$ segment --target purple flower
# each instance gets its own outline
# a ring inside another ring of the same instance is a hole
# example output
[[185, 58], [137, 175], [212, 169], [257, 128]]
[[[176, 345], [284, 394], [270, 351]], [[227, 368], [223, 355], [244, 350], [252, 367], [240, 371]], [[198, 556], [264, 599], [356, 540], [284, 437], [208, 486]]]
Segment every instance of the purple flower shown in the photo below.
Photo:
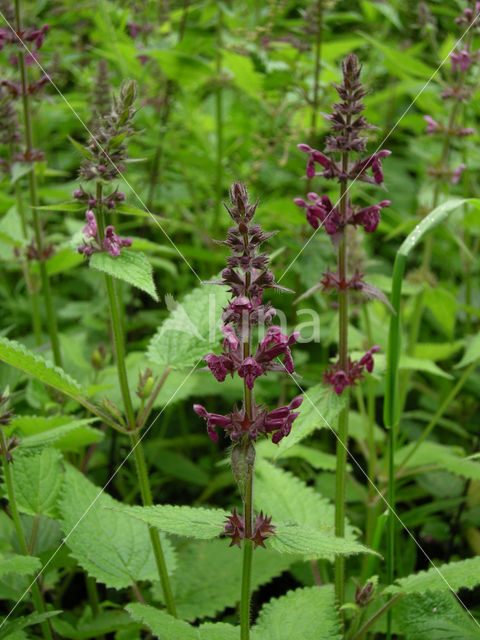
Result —
[[371, 348], [359, 361], [358, 365], [365, 367], [370, 374], [373, 370], [374, 365], [373, 354], [380, 351], [380, 346], [376, 345]]
[[227, 324], [222, 327], [222, 333], [224, 334], [225, 338], [223, 342], [223, 348], [225, 351], [230, 350], [236, 350], [239, 346], [240, 342], [232, 326]]
[[455, 52], [450, 54], [452, 64], [452, 68], [453, 72], [457, 72], [458, 67], [462, 72], [467, 71], [469, 67], [473, 60], [472, 56], [470, 54], [467, 49], [464, 49], [459, 52]]
[[380, 185], [383, 181], [383, 173], [381, 163], [381, 159], [391, 154], [391, 150], [382, 150], [377, 153], [372, 155], [368, 160], [367, 167], [371, 167], [375, 182]]
[[82, 231], [86, 238], [96, 238], [97, 234], [97, 225], [94, 213], [92, 210], [86, 210], [85, 217], [87, 221], [87, 225], [83, 229]]
[[311, 202], [306, 202], [300, 198], [295, 198], [294, 203], [298, 206], [306, 209], [306, 216], [307, 220], [314, 229], [319, 229], [320, 222], [324, 225], [326, 232], [330, 235], [334, 235], [339, 230], [340, 222], [340, 218], [338, 210], [332, 204], [328, 196], [324, 195], [320, 196], [313, 192], [309, 192], [307, 196]]
[[432, 134], [437, 133], [440, 127], [439, 123], [434, 120], [434, 119], [427, 115], [426, 116], [425, 114], [424, 119], [427, 123], [427, 134]]
[[203, 359], [207, 364], [208, 367], [219, 382], [223, 382], [229, 372], [232, 376], [235, 369], [233, 361], [229, 358], [223, 355], [207, 354]]
[[462, 128], [458, 130], [458, 135], [461, 137], [465, 136], [472, 135], [476, 132], [475, 131], [473, 128]]
[[293, 410], [297, 408], [302, 404], [303, 398], [301, 395], [292, 400], [288, 406], [280, 407], [268, 413], [264, 419], [264, 425], [265, 433], [275, 432], [272, 437], [272, 441], [274, 444], [278, 444], [282, 438], [288, 436], [291, 430], [291, 427], [295, 419], [298, 417], [299, 413]]
[[253, 357], [247, 357], [243, 362], [238, 369], [238, 375], [245, 380], [247, 386], [250, 390], [253, 389], [254, 383], [257, 377], [263, 374], [264, 370]]
[[357, 211], [354, 215], [352, 219], [353, 224], [361, 224], [366, 232], [373, 232], [377, 229], [380, 219], [380, 215], [381, 209], [390, 205], [392, 201], [384, 200], [378, 204], [363, 208]]
[[215, 430], [215, 427], [218, 426], [225, 428], [231, 424], [231, 419], [227, 416], [216, 414], [208, 413], [204, 407], [198, 404], [194, 404], [193, 408], [196, 413], [200, 416], [207, 420], [207, 432], [209, 436], [213, 442], [218, 442], [218, 434]]
[[340, 395], [347, 386], [355, 386], [359, 380], [363, 379], [363, 372], [365, 368], [371, 374], [374, 366], [373, 354], [380, 350], [380, 346], [373, 346], [360, 360], [354, 362], [348, 357], [346, 371], [341, 369], [338, 362], [327, 370], [324, 374], [323, 379], [324, 383], [331, 385], [337, 395]]
[[460, 180], [462, 174], [466, 167], [466, 164], [462, 163], [454, 170], [452, 175], [451, 182], [453, 184], [457, 184]]
[[105, 237], [102, 245], [110, 254], [113, 257], [120, 256], [121, 248], [131, 246], [132, 242], [130, 238], [121, 239], [115, 232], [113, 226], [110, 225], [105, 228]]
[[307, 163], [306, 173], [307, 177], [311, 179], [315, 176], [315, 163], [318, 163], [326, 169], [330, 167], [332, 161], [329, 158], [319, 151], [311, 148], [308, 144], [297, 144], [297, 148], [304, 152], [309, 154], [309, 159]]

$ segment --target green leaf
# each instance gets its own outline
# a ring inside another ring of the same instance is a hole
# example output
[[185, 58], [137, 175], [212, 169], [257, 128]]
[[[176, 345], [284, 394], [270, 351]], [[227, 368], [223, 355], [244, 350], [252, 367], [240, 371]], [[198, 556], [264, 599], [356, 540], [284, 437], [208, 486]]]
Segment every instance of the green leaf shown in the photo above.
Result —
[[0, 336], [0, 360], [16, 368], [50, 386], [76, 399], [81, 391], [80, 385], [61, 369], [28, 350], [22, 344]]
[[171, 310], [170, 316], [164, 321], [151, 341], [148, 348], [148, 357], [153, 363], [179, 369], [193, 366], [205, 355], [211, 350], [218, 347], [222, 335], [219, 320], [223, 307], [228, 303], [229, 295], [225, 288], [217, 285], [202, 285], [189, 293], [176, 307], [172, 297], [166, 296], [167, 307]]
[[147, 507], [122, 507], [121, 511], [131, 517], [142, 521], [156, 527], [162, 532], [183, 536], [201, 539], [207, 539], [214, 538], [220, 535], [224, 529], [225, 517], [229, 514], [221, 509], [209, 509], [184, 506], [162, 505], [156, 505]]
[[410, 370], [428, 373], [447, 379], [453, 379], [453, 376], [444, 371], [436, 364], [432, 361], [425, 359], [416, 358], [405, 354], [402, 354], [400, 358], [399, 365], [399, 370]]
[[263, 76], [255, 71], [252, 61], [249, 57], [232, 52], [226, 51], [222, 51], [222, 61], [224, 65], [233, 75], [235, 85], [244, 91], [248, 95], [254, 99], [261, 100], [262, 96], [261, 94], [263, 82]]
[[256, 449], [256, 456], [259, 458], [264, 457], [268, 459], [278, 459], [299, 458], [306, 461], [316, 470], [335, 470], [336, 466], [336, 456], [311, 447], [299, 444], [293, 446], [279, 453], [277, 451], [277, 445], [273, 444], [270, 439], [257, 442]]
[[464, 354], [461, 360], [456, 366], [456, 368], [460, 368], [471, 364], [476, 361], [480, 359], [480, 333], [478, 333], [470, 339], [468, 343]]
[[23, 575], [27, 575], [35, 573], [42, 566], [39, 558], [33, 556], [13, 555], [13, 556], [0, 558], [0, 577], [8, 574]]
[[17, 212], [13, 207], [0, 219], [0, 239], [9, 244], [18, 247], [22, 246], [26, 241], [24, 240], [21, 222], [20, 218]]
[[[235, 546], [230, 548], [228, 539], [202, 540], [188, 541], [178, 549], [178, 564], [177, 569], [171, 580], [174, 599], [179, 617], [192, 622], [199, 618], [214, 617], [228, 607], [235, 607], [240, 598], [239, 580], [242, 570], [243, 552]], [[296, 559], [291, 556], [283, 556], [270, 549], [262, 549], [255, 553], [251, 586], [253, 591], [288, 569]], [[157, 597], [163, 600], [159, 584], [155, 587]]]
[[413, 594], [402, 599], [395, 606], [393, 610], [400, 634], [406, 640], [478, 640], [479, 633], [478, 626], [451, 593], [429, 593], [427, 594]]
[[85, 147], [80, 143], [69, 136], [67, 136], [67, 137], [71, 143], [80, 154], [85, 158], [89, 160], [93, 159], [93, 154]]
[[455, 320], [457, 307], [456, 300], [452, 294], [446, 290], [438, 286], [433, 289], [427, 289], [424, 294], [424, 301], [425, 305], [433, 315], [446, 336], [453, 341], [453, 336], [455, 324]]
[[340, 621], [335, 602], [333, 587], [329, 584], [321, 587], [311, 587], [290, 591], [285, 595], [279, 598], [270, 600], [262, 609], [255, 625], [252, 630], [253, 640], [284, 640], [288, 639], [317, 640], [341, 640], [343, 636], [341, 629]]
[[115, 211], [121, 214], [139, 216], [145, 218], [152, 218], [152, 215], [148, 211], [139, 208], [127, 203], [121, 203], [115, 206]]
[[33, 455], [18, 451], [13, 457], [14, 463], [12, 467], [15, 494], [18, 509], [22, 512], [33, 516], [42, 514], [54, 517], [57, 515], [56, 503], [62, 482], [62, 470], [61, 463], [62, 457], [60, 452], [51, 448], [47, 448]]
[[290, 435], [279, 443], [276, 458], [280, 457], [283, 453], [312, 433], [317, 429], [333, 426], [335, 420], [345, 405], [345, 397], [336, 395], [331, 389], [321, 383], [308, 389], [304, 394], [304, 398], [301, 406], [299, 410], [300, 414], [294, 422]]
[[75, 420], [44, 431], [23, 437], [20, 444], [21, 449], [47, 446], [51, 445], [58, 449], [65, 451], [78, 451], [84, 447], [94, 443], [100, 442], [104, 437], [104, 433], [96, 429], [92, 428], [87, 425], [97, 419], [86, 419], [82, 420]]
[[394, 70], [398, 70], [404, 74], [424, 79], [428, 79], [435, 73], [435, 69], [424, 64], [421, 60], [405, 51], [402, 51], [397, 48], [391, 47], [379, 41], [365, 33], [360, 34], [383, 53], [385, 57], [391, 64]]
[[134, 620], [141, 622], [149, 628], [155, 637], [161, 640], [238, 640], [239, 632], [239, 628], [225, 623], [208, 623], [204, 624], [199, 627], [192, 627], [186, 622], [173, 617], [165, 612], [154, 608], [150, 606], [137, 603], [131, 603], [126, 606], [126, 609], [130, 614]]
[[186, 622], [173, 617], [164, 611], [159, 610], [147, 605], [136, 603], [131, 603], [125, 607], [134, 620], [141, 622], [147, 626], [152, 632], [156, 638], [161, 638], [161, 640], [199, 640], [198, 630], [191, 626]]
[[33, 164], [29, 163], [14, 162], [11, 166], [10, 176], [11, 174], [10, 184], [14, 184], [18, 180], [29, 173], [32, 170]]
[[319, 530], [295, 523], [286, 523], [275, 520], [271, 522], [275, 525], [275, 534], [268, 539], [267, 546], [281, 553], [303, 556], [307, 559], [330, 558], [334, 555], [348, 555], [360, 553], [375, 553], [352, 539], [335, 537], [327, 530]]
[[462, 588], [466, 588], [471, 589], [480, 584], [480, 556], [476, 557], [449, 563], [430, 568], [428, 571], [421, 571], [403, 578], [397, 579], [393, 585], [389, 585], [384, 591], [384, 593], [392, 594], [403, 593], [424, 593], [428, 591], [457, 591]]
[[[409, 468], [420, 466], [437, 465], [459, 476], [480, 480], [480, 463], [472, 459], [463, 458], [453, 452], [451, 447], [447, 445], [443, 445], [429, 441], [424, 441], [408, 460], [405, 466]], [[395, 464], [400, 465], [409, 453], [415, 446], [414, 442], [405, 446], [395, 452]]]
[[119, 256], [113, 257], [107, 252], [101, 252], [95, 253], [91, 256], [89, 264], [93, 268], [106, 273], [114, 277], [122, 280], [148, 293], [154, 300], [158, 301], [158, 297], [153, 279], [152, 271], [152, 267], [147, 257], [141, 252], [134, 252], [123, 249]]
[[43, 613], [32, 613], [28, 615], [19, 617], [12, 620], [8, 620], [4, 624], [4, 618], [0, 618], [0, 640], [10, 638], [15, 633], [27, 627], [42, 623], [44, 621], [52, 617], [59, 615], [63, 611], [51, 611]]
[[36, 209], [41, 210], [59, 211], [66, 212], [84, 212], [87, 207], [83, 204], [81, 204], [77, 201], [69, 201], [65, 202], [47, 205], [37, 206]]
[[104, 611], [99, 612], [96, 616], [92, 616], [91, 610], [87, 609], [80, 619], [75, 619], [75, 626], [58, 617], [52, 621], [52, 627], [59, 637], [66, 640], [87, 640], [91, 639], [96, 640], [106, 634], [110, 634], [117, 633], [121, 630], [128, 630], [135, 631], [137, 626], [128, 614], [118, 610]]
[[[447, 359], [460, 350], [465, 343], [463, 339], [452, 342], [436, 343], [416, 343], [413, 357], [436, 361]], [[479, 358], [480, 356], [480, 348], [479, 350]]]
[[[100, 489], [88, 481], [86, 477], [74, 468], [67, 466], [62, 493], [59, 503], [61, 525], [66, 537], [66, 542], [73, 556], [84, 569], [98, 581], [117, 589], [128, 587], [136, 580], [155, 580], [158, 576], [147, 525], [127, 516], [120, 508], [120, 504]], [[169, 572], [173, 570], [175, 562], [174, 554], [170, 543], [164, 539], [162, 543]]]

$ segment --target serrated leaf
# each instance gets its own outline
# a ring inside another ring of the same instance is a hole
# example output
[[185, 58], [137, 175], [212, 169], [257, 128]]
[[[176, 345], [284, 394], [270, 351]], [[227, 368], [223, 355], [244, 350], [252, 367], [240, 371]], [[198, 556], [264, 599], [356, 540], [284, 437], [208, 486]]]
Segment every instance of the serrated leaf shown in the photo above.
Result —
[[[273, 517], [272, 523], [279, 521], [296, 523], [314, 530], [319, 530], [325, 535], [334, 536], [334, 517], [335, 509], [332, 503], [291, 473], [273, 465], [264, 460], [258, 460], [255, 469], [255, 484], [254, 501], [257, 511], [261, 509]], [[352, 527], [346, 523], [346, 536], [351, 542], [355, 540]], [[329, 557], [327, 552], [324, 557]]]
[[335, 420], [345, 405], [346, 400], [343, 395], [338, 396], [329, 388], [322, 384], [318, 384], [306, 391], [304, 395], [304, 399], [299, 410], [299, 415], [292, 426], [292, 430], [288, 438], [284, 438], [278, 445], [278, 452], [275, 459], [281, 456], [283, 452], [290, 448], [312, 433], [317, 429], [323, 428], [327, 428], [334, 425]]
[[[157, 579], [158, 575], [147, 526], [123, 513], [119, 503], [93, 484], [80, 472], [69, 466], [66, 470], [62, 494], [59, 503], [61, 525], [72, 555], [84, 569], [98, 581], [118, 589], [130, 586], [133, 581]], [[173, 570], [175, 562], [174, 552], [170, 544], [166, 539], [161, 539], [169, 573]]]
[[7, 243], [17, 247], [21, 246], [25, 243], [20, 217], [15, 209], [11, 208], [0, 220], [0, 239]]
[[[239, 634], [239, 628], [226, 623], [219, 622], [217, 623], [207, 623], [203, 624], [198, 628], [199, 634], [199, 640], [238, 640]], [[257, 640], [253, 636], [251, 640]]]
[[151, 218], [152, 216], [145, 210], [139, 208], [127, 203], [121, 203], [115, 206], [115, 211], [121, 214], [130, 215], [134, 215], [146, 218]]
[[162, 324], [148, 346], [148, 358], [155, 364], [168, 366], [172, 368], [181, 368], [192, 367], [205, 355], [212, 350], [218, 348], [221, 337], [219, 318], [223, 307], [228, 303], [229, 295], [225, 288], [217, 285], [201, 285], [185, 296], [179, 304], [175, 306], [174, 299], [166, 296], [167, 308], [171, 308], [171, 314]]
[[270, 600], [261, 610], [256, 624], [252, 629], [253, 640], [285, 640], [289, 638], [303, 640], [341, 640], [343, 636], [335, 602], [333, 587], [329, 585], [318, 587], [311, 587], [290, 591], [282, 597]]
[[395, 606], [393, 610], [400, 634], [407, 640], [478, 640], [479, 634], [478, 625], [463, 608], [451, 593], [430, 593], [426, 594], [413, 594], [402, 599]]
[[399, 361], [399, 370], [410, 370], [423, 372], [432, 374], [442, 378], [451, 379], [453, 378], [453, 376], [444, 371], [436, 364], [430, 360], [418, 358], [402, 354]]
[[348, 555], [360, 553], [375, 553], [352, 539], [335, 537], [328, 531], [313, 529], [309, 527], [295, 523], [288, 523], [275, 521], [275, 534], [268, 539], [267, 546], [281, 553], [290, 554], [298, 556], [302, 556], [307, 559], [329, 558], [333, 555]]
[[471, 364], [476, 361], [480, 359], [480, 333], [478, 333], [470, 339], [468, 343], [464, 354], [462, 358], [455, 368], [460, 368]]
[[13, 556], [0, 558], [0, 577], [8, 574], [23, 575], [27, 575], [32, 574], [42, 566], [39, 558], [33, 556], [13, 555]]
[[[182, 618], [191, 622], [199, 618], [214, 617], [228, 607], [234, 607], [240, 598], [239, 580], [241, 575], [243, 558], [242, 551], [236, 547], [230, 547], [227, 539], [187, 542], [178, 549], [178, 564], [177, 569], [171, 580], [175, 603], [178, 615]], [[261, 549], [254, 557], [251, 586], [253, 591], [288, 569], [295, 559], [290, 556], [282, 556], [270, 549]], [[158, 585], [156, 596], [162, 599], [161, 590]]]
[[39, 624], [48, 619], [49, 618], [59, 615], [62, 611], [50, 611], [43, 613], [32, 613], [26, 616], [22, 616], [14, 619], [15, 620], [8, 620], [3, 624], [4, 618], [0, 618], [0, 640], [9, 638], [16, 632], [33, 625]]
[[264, 457], [268, 459], [278, 459], [299, 458], [306, 461], [316, 470], [327, 470], [334, 471], [336, 467], [336, 456], [314, 448], [299, 444], [293, 446], [279, 453], [277, 451], [277, 446], [269, 440], [264, 440], [256, 444], [256, 454], [257, 458]]
[[147, 605], [136, 603], [131, 603], [125, 607], [134, 620], [141, 622], [147, 626], [153, 633], [155, 637], [164, 640], [199, 640], [198, 632], [196, 628], [192, 627], [186, 622], [173, 617], [164, 611], [159, 610]]
[[75, 621], [75, 626], [60, 618], [55, 618], [52, 622], [52, 626], [54, 630], [62, 640], [96, 640], [106, 634], [117, 633], [122, 630], [136, 630], [136, 625], [128, 614], [118, 610], [113, 611], [100, 611], [97, 616], [92, 617], [91, 611], [87, 609], [83, 616]]
[[62, 482], [61, 453], [53, 448], [46, 448], [35, 455], [24, 453], [20, 450], [14, 454], [12, 470], [15, 494], [18, 509], [22, 512], [33, 516], [42, 514], [54, 517], [57, 515], [56, 503]]
[[137, 519], [156, 527], [161, 531], [172, 534], [200, 539], [210, 539], [219, 536], [224, 529], [225, 517], [229, 514], [221, 509], [209, 509], [184, 506], [162, 505], [157, 505], [149, 507], [122, 507], [121, 510], [130, 517]]
[[462, 588], [466, 588], [471, 589], [480, 584], [480, 556], [476, 557], [440, 565], [433, 567], [426, 571], [421, 571], [403, 578], [397, 579], [393, 585], [389, 585], [384, 591], [384, 593], [392, 594], [403, 593], [425, 593], [428, 591], [457, 591]]
[[85, 446], [99, 442], [104, 438], [104, 433], [87, 425], [95, 420], [90, 419], [83, 420], [75, 420], [65, 424], [40, 432], [22, 438], [20, 444], [21, 449], [41, 447], [51, 445], [57, 449], [68, 451], [77, 451]]
[[81, 391], [81, 386], [60, 368], [45, 360], [41, 357], [31, 352], [18, 342], [10, 340], [0, 336], [0, 360], [16, 368], [50, 386], [76, 399]]
[[108, 274], [116, 278], [124, 281], [148, 293], [154, 300], [158, 301], [158, 297], [153, 279], [152, 271], [152, 267], [147, 257], [141, 252], [130, 251], [123, 249], [119, 256], [113, 257], [107, 252], [99, 252], [92, 255], [89, 262], [90, 267]]
[[[407, 461], [405, 467], [409, 468], [428, 465], [437, 465], [457, 475], [471, 479], [480, 480], [480, 462], [473, 459], [464, 458], [454, 452], [450, 446], [428, 441], [424, 441]], [[395, 461], [396, 465], [401, 465], [408, 454], [415, 446], [414, 442], [399, 449], [395, 452]]]

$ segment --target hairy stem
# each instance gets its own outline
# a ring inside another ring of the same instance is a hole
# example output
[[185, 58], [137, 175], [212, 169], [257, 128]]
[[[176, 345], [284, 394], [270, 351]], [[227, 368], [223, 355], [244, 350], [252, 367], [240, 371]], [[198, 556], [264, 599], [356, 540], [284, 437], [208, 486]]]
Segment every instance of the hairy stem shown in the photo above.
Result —
[[[39, 257], [39, 268], [48, 327], [54, 361], [57, 366], [62, 366], [62, 362], [56, 317], [53, 304], [50, 282], [45, 262], [42, 255], [44, 247], [42, 231], [38, 211], [39, 204], [35, 166], [31, 159], [32, 166], [28, 174], [30, 200], [36, 247]], [[27, 155], [31, 158], [34, 147], [33, 143], [32, 122], [28, 92], [27, 73], [24, 52], [20, 51], [18, 55], [18, 61], [21, 77], [23, 113], [25, 133], [25, 142]], [[15, 7], [16, 29], [19, 34], [22, 28], [20, 13], [20, 0], [15, 0]]]
[[[152, 506], [153, 502], [143, 448], [136, 426], [136, 422], [128, 380], [125, 358], [125, 349], [114, 279], [106, 273], [105, 278], [109, 303], [110, 317], [115, 353], [117, 371], [129, 432], [130, 442], [134, 455], [138, 481], [140, 486], [142, 501], [144, 506]], [[166, 564], [158, 530], [153, 527], [149, 527], [149, 533], [167, 610], [171, 615], [176, 616], [176, 612]], [[98, 225], [100, 242], [103, 241], [105, 229], [105, 218], [103, 208], [100, 203], [98, 209]], [[96, 197], [98, 203], [102, 202], [102, 183], [97, 183]]]
[[[348, 436], [349, 401], [349, 391], [347, 387], [343, 392], [346, 397], [346, 405], [339, 415], [337, 444], [336, 453], [337, 457], [336, 474], [335, 515], [335, 536], [344, 538], [345, 530], [345, 494]], [[348, 290], [339, 290], [339, 361], [340, 369], [346, 371], [348, 366]], [[345, 560], [343, 555], [337, 555], [335, 559], [335, 592], [338, 605], [343, 606], [345, 598]], [[338, 252], [338, 272], [340, 281], [345, 281], [347, 277], [347, 257], [346, 232], [344, 231]], [[347, 180], [341, 182], [340, 190], [339, 205], [341, 216], [344, 218], [347, 204]], [[342, 166], [345, 173], [348, 167], [348, 153], [344, 152], [342, 156]]]
[[[30, 555], [21, 522], [16, 502], [14, 489], [13, 478], [7, 453], [7, 445], [3, 429], [0, 428], [0, 442], [2, 458], [4, 481], [7, 491], [11, 514], [19, 544], [23, 555]], [[32, 597], [36, 611], [40, 614], [45, 612], [45, 606], [42, 595], [36, 578], [31, 586]], [[53, 640], [53, 637], [49, 621], [45, 621], [41, 623], [42, 634], [45, 640]]]

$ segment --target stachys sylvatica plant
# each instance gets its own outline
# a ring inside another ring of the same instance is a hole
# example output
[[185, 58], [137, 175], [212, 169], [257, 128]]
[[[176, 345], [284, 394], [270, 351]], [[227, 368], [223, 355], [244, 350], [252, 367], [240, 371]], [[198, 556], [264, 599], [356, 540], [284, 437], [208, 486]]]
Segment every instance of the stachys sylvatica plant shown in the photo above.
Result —
[[[334, 204], [326, 194], [321, 196], [314, 192], [308, 193], [308, 201], [296, 197], [295, 203], [306, 210], [307, 220], [316, 231], [322, 226], [330, 237], [337, 253], [337, 267], [335, 271], [327, 270], [316, 287], [325, 292], [335, 291], [338, 297], [339, 328], [338, 343], [338, 361], [325, 372], [323, 379], [326, 384], [332, 386], [336, 394], [345, 394], [348, 402], [339, 415], [337, 449], [335, 533], [340, 537], [345, 535], [345, 494], [349, 407], [348, 398], [349, 387], [355, 386], [374, 365], [373, 354], [379, 351], [379, 346], [373, 344], [365, 355], [355, 362], [350, 359], [348, 345], [349, 308], [349, 291], [362, 292], [367, 296], [384, 299], [383, 295], [364, 280], [363, 274], [356, 268], [353, 274], [347, 272], [348, 260], [348, 226], [371, 233], [376, 230], [379, 223], [382, 209], [390, 205], [390, 201], [386, 200], [366, 207], [355, 205], [350, 198], [350, 186], [357, 181], [380, 186], [383, 182], [382, 159], [391, 154], [389, 150], [380, 150], [370, 155], [365, 155], [367, 139], [361, 133], [374, 128], [363, 115], [364, 105], [362, 99], [367, 94], [360, 80], [361, 68], [355, 55], [350, 54], [343, 63], [343, 83], [334, 86], [341, 100], [333, 105], [332, 113], [325, 116], [331, 124], [331, 134], [327, 137], [324, 152], [312, 148], [305, 144], [298, 144], [299, 149], [308, 154], [306, 174], [310, 180], [318, 176], [326, 180], [333, 180], [339, 183], [338, 201]], [[343, 556], [337, 556], [335, 563], [335, 586], [338, 603], [342, 605], [345, 599], [345, 562]], [[316, 172], [316, 165], [322, 168]]]
[[[257, 403], [254, 393], [255, 380], [271, 371], [285, 371], [291, 375], [295, 370], [290, 348], [298, 338], [297, 332], [285, 336], [278, 326], [269, 326], [276, 314], [275, 309], [262, 299], [265, 289], [272, 288], [281, 289], [268, 267], [269, 257], [260, 251], [261, 244], [275, 233], [263, 233], [261, 226], [253, 222], [258, 203], [250, 203], [245, 186], [235, 181], [230, 190], [230, 206], [226, 208], [235, 224], [229, 228], [226, 240], [219, 243], [230, 249], [227, 265], [218, 284], [227, 286], [232, 298], [222, 313], [223, 352], [219, 355], [211, 353], [203, 358], [217, 380], [222, 383], [228, 375], [237, 375], [243, 379], [243, 400], [240, 407], [235, 406], [230, 414], [224, 415], [209, 412], [199, 404], [194, 405], [195, 413], [206, 419], [208, 435], [215, 443], [218, 439], [217, 428], [223, 429], [231, 440], [231, 467], [241, 493], [243, 508], [241, 516], [235, 507], [232, 515], [226, 517], [225, 535], [231, 539], [231, 545], [243, 546], [243, 563], [240, 610], [241, 640], [249, 638], [250, 616], [250, 597], [253, 551], [275, 533], [275, 523], [262, 511], [255, 515], [253, 509], [255, 445], [258, 438], [271, 436], [272, 443], [278, 443], [289, 434], [298, 413], [296, 409], [302, 404], [302, 396], [296, 397], [287, 405], [269, 411], [261, 402]], [[258, 339], [258, 328], [268, 327], [262, 339]]]

